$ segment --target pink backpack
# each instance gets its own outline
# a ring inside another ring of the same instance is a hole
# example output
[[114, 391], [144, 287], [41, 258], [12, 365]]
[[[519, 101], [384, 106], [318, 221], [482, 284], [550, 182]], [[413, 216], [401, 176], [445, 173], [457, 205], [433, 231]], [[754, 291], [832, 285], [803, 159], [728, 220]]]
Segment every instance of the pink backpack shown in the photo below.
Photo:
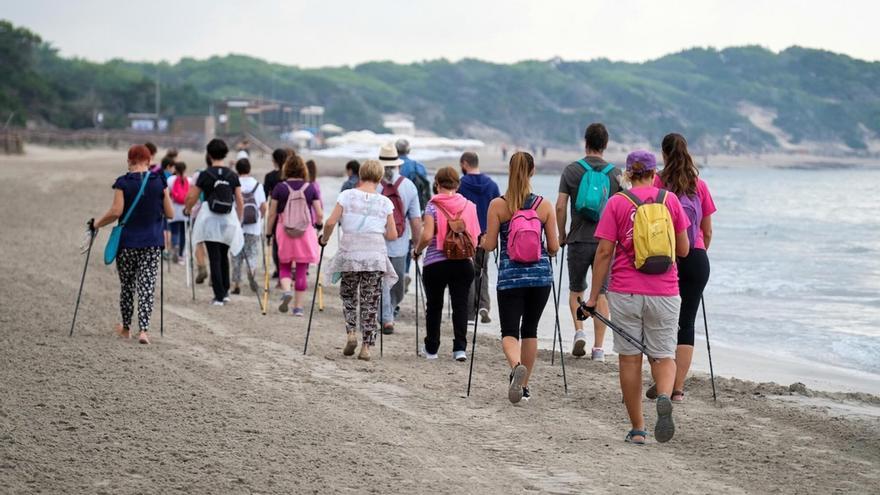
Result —
[[294, 238], [298, 238], [304, 235], [312, 222], [311, 212], [304, 192], [308, 184], [298, 190], [294, 190], [287, 182], [283, 182], [289, 191], [287, 202], [284, 210], [281, 215], [282, 225], [286, 234], [290, 237]]
[[542, 233], [543, 225], [536, 211], [543, 199], [540, 195], [533, 200], [531, 207], [520, 209], [514, 214], [509, 223], [509, 229], [507, 243], [507, 254], [511, 260], [520, 263], [535, 263], [540, 260], [542, 251]]

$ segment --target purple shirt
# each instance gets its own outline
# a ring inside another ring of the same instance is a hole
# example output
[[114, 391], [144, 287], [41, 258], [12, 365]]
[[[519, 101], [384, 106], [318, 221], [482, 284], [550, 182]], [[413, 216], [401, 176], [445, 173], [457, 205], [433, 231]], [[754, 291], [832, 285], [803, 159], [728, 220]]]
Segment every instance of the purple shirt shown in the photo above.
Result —
[[[285, 184], [289, 185], [294, 190], [301, 190], [304, 186], [313, 184], [300, 179], [290, 179], [286, 181], [278, 183], [272, 191], [271, 198], [277, 201], [277, 213], [281, 214], [286, 207], [290, 191]], [[311, 206], [315, 200], [320, 199], [315, 187], [307, 187], [304, 193], [307, 203]]]

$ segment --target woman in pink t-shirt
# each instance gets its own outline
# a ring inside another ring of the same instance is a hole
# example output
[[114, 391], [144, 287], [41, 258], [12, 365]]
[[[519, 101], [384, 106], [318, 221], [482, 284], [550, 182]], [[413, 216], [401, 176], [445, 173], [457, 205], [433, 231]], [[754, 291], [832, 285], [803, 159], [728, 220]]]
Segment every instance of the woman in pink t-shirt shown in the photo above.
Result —
[[[624, 331], [643, 344], [649, 356], [652, 375], [657, 385], [658, 395], [656, 404], [658, 416], [654, 434], [658, 442], [665, 442], [671, 439], [675, 429], [672, 417], [672, 403], [670, 399], [676, 370], [674, 359], [680, 303], [677, 270], [674, 263], [663, 273], [645, 273], [636, 268], [633, 236], [636, 205], [622, 193], [617, 193], [608, 200], [595, 232], [599, 242], [593, 268], [593, 281], [587, 306], [595, 309], [600, 290], [611, 265], [611, 274], [607, 297], [612, 321], [618, 331]], [[668, 209], [675, 236], [675, 255], [682, 257], [687, 256], [689, 247], [686, 229], [689, 223], [676, 196], [653, 186], [656, 164], [654, 155], [646, 151], [636, 151], [627, 156], [626, 175], [633, 186], [628, 192], [641, 203], [662, 202]], [[614, 347], [619, 356], [620, 381], [625, 404], [633, 427], [626, 436], [626, 441], [642, 445], [647, 437], [641, 402], [642, 350], [614, 332]]]
[[[677, 347], [676, 352], [676, 375], [671, 399], [674, 403], [684, 400], [684, 385], [692, 360], [694, 349], [695, 321], [704, 290], [709, 278], [710, 268], [707, 252], [712, 236], [712, 216], [717, 210], [706, 183], [698, 177], [698, 171], [688, 151], [686, 139], [681, 134], [673, 133], [664, 137], [661, 146], [663, 154], [664, 168], [659, 174], [655, 175], [654, 186], [663, 188], [675, 194], [682, 204], [689, 221], [688, 234], [690, 248], [688, 256], [677, 259], [677, 263], [681, 301]], [[656, 387], [652, 386], [645, 395], [651, 399], [656, 398]]]

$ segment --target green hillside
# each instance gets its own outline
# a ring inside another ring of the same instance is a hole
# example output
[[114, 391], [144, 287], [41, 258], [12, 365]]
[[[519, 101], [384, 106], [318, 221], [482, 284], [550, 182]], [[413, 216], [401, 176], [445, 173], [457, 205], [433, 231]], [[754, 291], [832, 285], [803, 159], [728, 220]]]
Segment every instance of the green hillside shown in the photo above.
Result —
[[719, 149], [728, 135], [750, 150], [778, 147], [777, 138], [752, 124], [741, 110], [744, 104], [776, 114], [772, 124], [794, 144], [807, 141], [846, 146], [855, 151], [865, 150], [869, 140], [880, 136], [880, 65], [824, 51], [792, 47], [778, 54], [759, 47], [689, 50], [640, 64], [596, 60], [585, 62], [527, 61], [505, 66], [471, 59], [454, 62], [437, 60], [405, 65], [378, 61], [351, 67], [302, 69], [238, 55], [156, 64], [115, 60], [100, 64], [61, 57], [34, 34], [0, 20], [0, 61], [6, 70], [0, 72], [0, 119], [15, 111], [14, 123], [34, 122], [74, 128], [91, 126], [94, 109], [102, 109], [110, 126], [123, 126], [126, 113], [153, 111], [155, 73], [161, 73], [162, 112], [171, 115], [205, 114], [211, 101], [225, 97], [258, 96], [326, 106], [326, 119], [349, 129], [381, 129], [381, 114], [399, 112], [414, 115], [418, 127], [454, 137], [469, 134], [474, 127], [495, 129], [520, 142], [540, 144], [576, 142], [586, 122], [606, 121], [617, 140], [657, 140], [672, 130], [683, 132], [695, 146]]

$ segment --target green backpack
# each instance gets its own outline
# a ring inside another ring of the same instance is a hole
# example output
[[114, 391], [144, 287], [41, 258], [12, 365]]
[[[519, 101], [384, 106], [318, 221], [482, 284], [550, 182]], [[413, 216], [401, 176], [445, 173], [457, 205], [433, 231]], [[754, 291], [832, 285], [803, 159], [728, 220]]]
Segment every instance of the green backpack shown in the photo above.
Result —
[[610, 180], [608, 174], [614, 169], [614, 165], [609, 163], [601, 172], [596, 171], [584, 159], [576, 161], [586, 170], [580, 182], [575, 203], [575, 212], [597, 223], [610, 196]]

